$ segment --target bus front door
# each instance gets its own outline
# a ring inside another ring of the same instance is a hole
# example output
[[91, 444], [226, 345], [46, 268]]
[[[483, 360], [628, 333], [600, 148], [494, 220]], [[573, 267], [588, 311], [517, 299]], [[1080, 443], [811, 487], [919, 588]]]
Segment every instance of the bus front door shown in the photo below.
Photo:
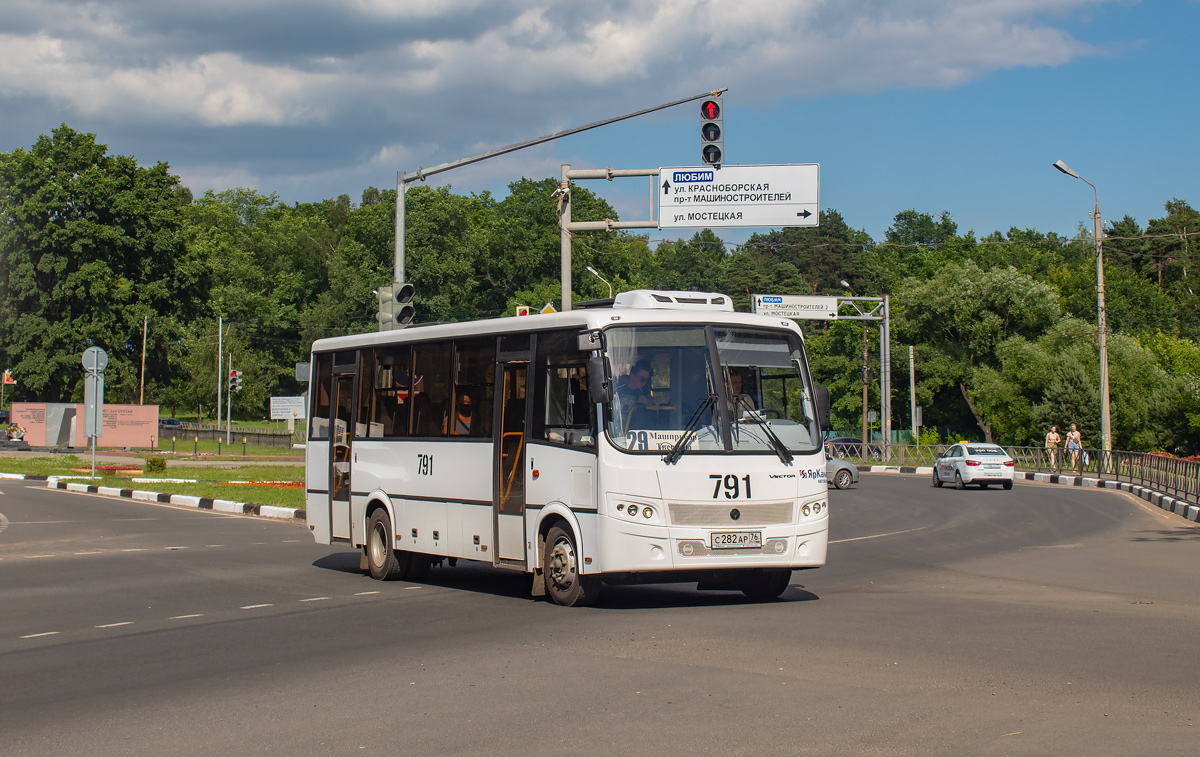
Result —
[[331, 538], [342, 540], [350, 540], [352, 536], [351, 521], [350, 492], [352, 456], [351, 444], [353, 425], [353, 393], [354, 375], [334, 375], [332, 404], [334, 413], [330, 459], [329, 490], [330, 494]]
[[502, 379], [497, 422], [494, 426], [497, 439], [495, 446], [497, 457], [495, 466], [496, 476], [494, 502], [495, 551], [493, 561], [495, 565], [524, 568], [526, 564], [526, 550], [524, 520], [526, 501], [526, 474], [524, 461], [526, 456], [526, 383], [528, 363], [501, 363]]

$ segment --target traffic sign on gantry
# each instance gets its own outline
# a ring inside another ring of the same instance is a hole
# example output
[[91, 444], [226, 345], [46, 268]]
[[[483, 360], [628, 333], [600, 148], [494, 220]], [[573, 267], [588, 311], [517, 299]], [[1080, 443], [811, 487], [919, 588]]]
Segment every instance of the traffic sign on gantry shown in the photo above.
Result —
[[819, 164], [785, 164], [781, 165], [679, 167], [659, 168], [659, 229], [684, 228], [817, 226], [819, 213]]

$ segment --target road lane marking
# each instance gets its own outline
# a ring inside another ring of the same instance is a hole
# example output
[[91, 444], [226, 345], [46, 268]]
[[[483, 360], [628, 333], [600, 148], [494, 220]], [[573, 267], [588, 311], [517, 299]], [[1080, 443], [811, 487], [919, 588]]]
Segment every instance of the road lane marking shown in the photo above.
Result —
[[928, 526], [917, 528], [894, 532], [838, 540], [830, 541], [830, 544], [842, 543], [863, 540], [886, 537], [887, 536], [900, 535], [922, 530], [928, 528]]
[[210, 545], [206, 545], [206, 547], [214, 548], [218, 547], [222, 547], [225, 545], [217, 544], [208, 544]]
[[255, 609], [274, 606], [268, 602], [267, 604], [258, 604], [243, 606], [239, 609]]
[[29, 559], [50, 558], [56, 556], [52, 554], [43, 554], [41, 555], [25, 555], [24, 558]]
[[50, 632], [45, 632], [32, 634], [18, 637], [21, 639], [27, 639], [55, 635], [61, 633], [56, 631], [52, 631]]
[[73, 553], [76, 555], [91, 555], [102, 554], [102, 551], [89, 551], [87, 552], [79, 552]]
[[186, 546], [169, 546], [164, 548], [164, 549], [169, 550], [184, 550], [189, 548]]
[[368, 591], [364, 592], [360, 592], [355, 594], [355, 596], [362, 596], [378, 594], [381, 593], [378, 591]]
[[148, 551], [144, 548], [129, 548], [125, 549], [121, 549], [120, 552], [135, 552]]
[[412, 586], [410, 587], [405, 587], [404, 590], [412, 590], [424, 588], [420, 586]]
[[201, 617], [204, 615], [202, 614], [186, 614], [188, 615], [173, 616], [167, 619], [185, 619]]
[[109, 628], [133, 624], [133, 621], [126, 621], [124, 622], [119, 622], [93, 626], [96, 628]]
[[318, 601], [329, 600], [331, 597], [316, 597], [312, 598], [308, 598], [299, 600], [301, 602], [313, 602]]

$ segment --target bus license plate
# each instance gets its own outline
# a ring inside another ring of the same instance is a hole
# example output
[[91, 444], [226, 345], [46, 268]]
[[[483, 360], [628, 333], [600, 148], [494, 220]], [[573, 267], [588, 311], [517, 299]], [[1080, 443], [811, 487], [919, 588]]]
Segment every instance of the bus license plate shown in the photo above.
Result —
[[762, 545], [761, 532], [716, 532], [711, 535], [711, 549], [760, 549]]

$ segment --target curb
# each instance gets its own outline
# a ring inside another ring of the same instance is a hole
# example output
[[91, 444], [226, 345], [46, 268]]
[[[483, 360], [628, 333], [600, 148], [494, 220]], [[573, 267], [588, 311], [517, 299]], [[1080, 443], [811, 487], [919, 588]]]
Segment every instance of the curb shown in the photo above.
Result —
[[[1013, 480], [1022, 480], [1079, 487], [1099, 488], [1123, 491], [1134, 495], [1162, 509], [1180, 516], [1190, 521], [1200, 523], [1200, 505], [1192, 504], [1180, 498], [1172, 497], [1147, 487], [1132, 483], [1082, 476], [1021, 471], [1015, 471]], [[932, 466], [858, 466], [859, 472], [882, 473], [913, 473], [923, 475], [932, 475]]]
[[297, 520], [302, 521], [306, 519], [306, 511], [301, 509], [264, 505], [257, 505], [221, 499], [117, 488], [60, 481], [53, 476], [47, 479], [47, 487], [74, 492], [99, 494], [106, 496], [122, 497], [142, 501], [168, 504], [229, 513], [288, 520]]
[[30, 480], [41, 481], [48, 480], [48, 477], [44, 476], [21, 474], [12, 474], [0, 472], [0, 479], [5, 480]]

